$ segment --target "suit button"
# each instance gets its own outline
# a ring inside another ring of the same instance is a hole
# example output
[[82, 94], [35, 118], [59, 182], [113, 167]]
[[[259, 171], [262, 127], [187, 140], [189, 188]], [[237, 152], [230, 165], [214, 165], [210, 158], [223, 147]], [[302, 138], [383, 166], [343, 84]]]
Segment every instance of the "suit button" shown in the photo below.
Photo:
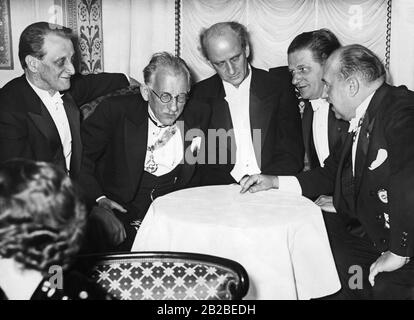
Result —
[[377, 220], [382, 221], [383, 217], [383, 215], [382, 214], [378, 214], [376, 217]]
[[382, 244], [386, 244], [387, 242], [387, 240], [383, 238], [381, 238], [380, 241]]
[[406, 243], [401, 243], [401, 247], [405, 247], [403, 248], [407, 247], [407, 244]]

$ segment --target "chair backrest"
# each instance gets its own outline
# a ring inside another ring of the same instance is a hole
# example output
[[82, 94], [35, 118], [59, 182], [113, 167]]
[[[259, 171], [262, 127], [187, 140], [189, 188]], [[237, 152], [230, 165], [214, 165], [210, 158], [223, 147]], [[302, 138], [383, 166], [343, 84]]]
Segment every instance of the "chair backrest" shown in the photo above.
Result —
[[82, 118], [85, 119], [89, 117], [94, 111], [99, 104], [101, 102], [105, 99], [109, 97], [123, 95], [130, 95], [140, 93], [140, 88], [141, 87], [133, 85], [135, 86], [130, 86], [126, 88], [119, 89], [106, 95], [96, 98], [96, 99], [85, 104], [80, 107]]
[[79, 257], [78, 264], [84, 272], [90, 277], [110, 295], [115, 299], [128, 300], [240, 300], [246, 295], [249, 285], [248, 277], [245, 268], [237, 262], [219, 257], [192, 253], [172, 252], [129, 252], [125, 253], [104, 255], [91, 255]]

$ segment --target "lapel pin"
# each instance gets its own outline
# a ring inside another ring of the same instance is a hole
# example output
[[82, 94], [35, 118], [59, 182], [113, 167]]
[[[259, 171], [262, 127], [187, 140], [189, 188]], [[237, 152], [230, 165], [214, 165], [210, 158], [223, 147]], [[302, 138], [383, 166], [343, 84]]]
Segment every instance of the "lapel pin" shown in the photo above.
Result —
[[389, 219], [389, 215], [387, 213], [383, 213], [384, 217], [384, 226], [386, 229], [390, 229]]
[[388, 203], [388, 199], [387, 192], [385, 189], [380, 189], [379, 191], [378, 189], [377, 195], [378, 193], [378, 197], [382, 203], [386, 204]]

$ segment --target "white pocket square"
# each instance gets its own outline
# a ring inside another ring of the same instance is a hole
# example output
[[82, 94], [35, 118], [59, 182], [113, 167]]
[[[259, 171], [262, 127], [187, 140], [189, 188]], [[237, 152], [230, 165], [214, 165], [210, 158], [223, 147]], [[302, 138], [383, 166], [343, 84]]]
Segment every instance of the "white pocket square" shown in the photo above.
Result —
[[196, 137], [192, 139], [192, 142], [190, 148], [190, 149], [193, 154], [196, 150], [197, 153], [198, 151], [199, 150], [201, 146], [202, 138], [200, 137]]
[[380, 166], [387, 158], [388, 154], [386, 150], [384, 149], [379, 149], [377, 155], [376, 159], [373, 161], [369, 167], [370, 170], [374, 170]]

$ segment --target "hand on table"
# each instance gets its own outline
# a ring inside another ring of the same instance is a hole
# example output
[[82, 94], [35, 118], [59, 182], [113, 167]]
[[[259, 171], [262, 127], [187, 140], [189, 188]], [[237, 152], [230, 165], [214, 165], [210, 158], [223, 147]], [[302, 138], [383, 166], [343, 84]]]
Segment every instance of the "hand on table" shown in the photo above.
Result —
[[336, 213], [336, 210], [334, 206], [333, 205], [333, 197], [331, 196], [321, 195], [315, 202], [316, 206], [317, 205], [324, 211], [332, 213]]
[[369, 281], [373, 287], [375, 284], [375, 278], [378, 273], [383, 272], [391, 272], [396, 270], [400, 268], [409, 262], [409, 258], [403, 257], [395, 254], [390, 251], [385, 251], [370, 267]]
[[254, 193], [260, 191], [268, 190], [272, 188], [278, 189], [279, 185], [278, 176], [274, 176], [257, 174], [250, 176], [246, 176], [241, 179], [240, 184], [242, 188], [240, 192], [240, 193], [244, 193], [248, 191], [252, 193]]

